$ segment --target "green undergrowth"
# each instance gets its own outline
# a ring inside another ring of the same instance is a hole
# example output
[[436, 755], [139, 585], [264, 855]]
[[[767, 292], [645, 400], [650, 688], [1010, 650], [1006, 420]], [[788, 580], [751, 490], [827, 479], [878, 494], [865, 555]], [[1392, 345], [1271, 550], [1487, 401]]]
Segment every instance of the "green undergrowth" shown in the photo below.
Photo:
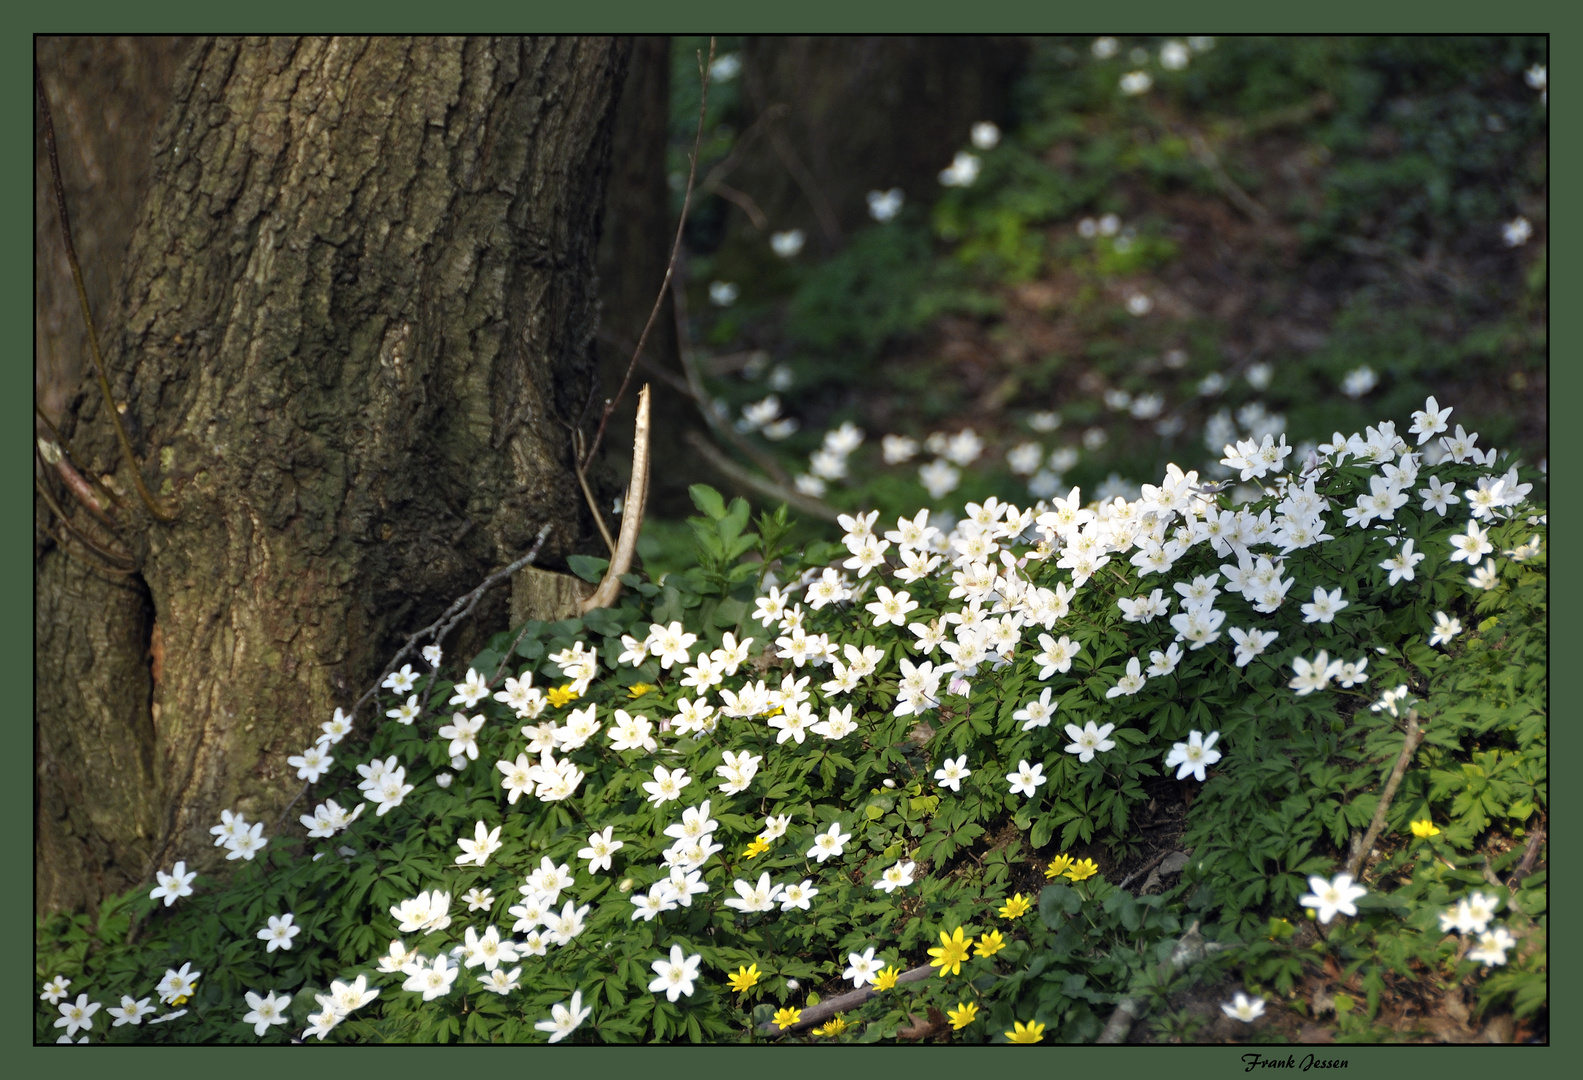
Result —
[[[578, 1042], [982, 1041], [1094, 1041], [1123, 998], [1158, 1006], [1167, 1026], [1179, 991], [1229, 982], [1268, 1003], [1247, 1038], [1281, 1038], [1272, 1018], [1307, 1016], [1321, 988], [1356, 1003], [1333, 1018], [1336, 1039], [1414, 1038], [1389, 995], [1406, 982], [1428, 997], [1471, 989], [1478, 1013], [1535, 1022], [1546, 1012], [1546, 863], [1518, 865], [1547, 814], [1547, 526], [1524, 473], [1463, 452], [1428, 467], [1385, 424], [1329, 448], [1301, 479], [1269, 473], [1259, 499], [1240, 507], [1177, 471], [1137, 502], [979, 505], [948, 534], [879, 541], [891, 522], [849, 521], [844, 540], [796, 541], [790, 519], [696, 487], [692, 565], [654, 581], [631, 574], [618, 607], [499, 633], [482, 654], [415, 678], [411, 724], [397, 716], [409, 690], [386, 694], [342, 742], [310, 798], [364, 809], [342, 829], [316, 839], [292, 824], [167, 904], [144, 891], [107, 900], [95, 914], [39, 918], [35, 975], [106, 1006], [150, 997], [182, 970], [201, 973], [185, 995], [134, 1026], [94, 1016], [94, 1042], [542, 1042], [572, 998], [589, 1012], [559, 1036]], [[1149, 893], [1119, 872], [1149, 853], [1149, 804], [1182, 799], [1181, 865]], [[1424, 731], [1363, 863], [1354, 907], [1323, 900], [1368, 827], [1412, 723]], [[924, 967], [927, 977], [887, 987], [809, 1033], [798, 1012], [852, 989], [866, 980]], [[427, 996], [408, 952], [431, 964], [456, 949], [469, 964]], [[352, 789], [356, 775], [399, 767], [410, 790], [389, 797]], [[1389, 517], [1353, 525], [1343, 512], [1400, 489]], [[269, 921], [290, 914], [299, 930], [288, 948], [267, 948]], [[54, 1041], [61, 1008], [39, 1002], [34, 1037]], [[1442, 516], [1419, 491], [1430, 479], [1461, 498]], [[249, 995], [280, 994], [282, 1024], [259, 1020]], [[493, 966], [476, 944], [492, 930], [514, 955]], [[334, 995], [357, 979], [378, 995], [342, 1006]], [[601, 866], [592, 833], [622, 842]], [[670, 884], [695, 869], [686, 906]], [[1481, 484], [1496, 505], [1468, 517]], [[603, 561], [584, 559], [574, 569], [595, 580]], [[887, 622], [886, 602], [917, 605]], [[665, 986], [673, 958], [688, 972]], [[648, 918], [636, 900], [661, 897]]]
[[[1224, 443], [1282, 431], [1303, 450], [1385, 415], [1402, 415], [1432, 394], [1461, 401], [1465, 426], [1538, 462], [1544, 456], [1548, 286], [1545, 253], [1548, 105], [1529, 77], [1546, 62], [1545, 41], [1535, 36], [1123, 38], [1096, 52], [1094, 38], [1036, 37], [994, 146], [959, 143], [979, 164], [972, 183], [911, 192], [896, 218], [863, 224], [829, 257], [774, 255], [770, 239], [790, 223], [751, 224], [718, 198], [702, 198], [690, 244], [692, 332], [700, 347], [721, 355], [756, 351], [764, 359], [706, 381], [713, 408], [723, 409], [806, 490], [842, 509], [952, 508], [990, 495], [1026, 502], [1076, 486], [1130, 495], [1173, 461], [1215, 478]], [[968, 427], [985, 441], [982, 456], [946, 494], [930, 493], [918, 470], [939, 452], [926, 447], [894, 461], [880, 452], [881, 433], [926, 439]], [[729, 81], [708, 124], [709, 161], [721, 160], [753, 118]], [[847, 421], [869, 436], [843, 473], [812, 462], [826, 432]], [[679, 95], [692, 97], [672, 122], [675, 153], [691, 147], [697, 92], [681, 78], [699, 41], [677, 41]], [[778, 430], [748, 421], [748, 410], [774, 396], [785, 425]], [[708, 289], [722, 279], [741, 287], [741, 300], [713, 306]], [[1013, 468], [1008, 455], [1034, 444], [1037, 466]], [[1139, 72], [1150, 77], [1146, 92], [1125, 94], [1120, 81]], [[1521, 218], [1530, 233], [1513, 245], [1503, 231]], [[1186, 58], [1176, 67], [1161, 59], [1173, 45]]]

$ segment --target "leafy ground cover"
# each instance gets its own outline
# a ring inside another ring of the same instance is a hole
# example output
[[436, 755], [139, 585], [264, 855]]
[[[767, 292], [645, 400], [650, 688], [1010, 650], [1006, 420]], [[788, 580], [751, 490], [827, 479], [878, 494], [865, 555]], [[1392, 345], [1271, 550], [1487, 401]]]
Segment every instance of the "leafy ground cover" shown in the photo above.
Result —
[[[699, 349], [754, 360], [707, 384], [713, 403], [838, 507], [946, 505], [917, 474], [944, 446], [905, 461], [883, 454], [880, 433], [925, 439], [971, 427], [982, 444], [955, 455], [976, 465], [950, 499], [1046, 497], [1075, 483], [1094, 494], [1134, 492], [1173, 461], [1217, 477], [1221, 447], [1232, 439], [1285, 430], [1304, 449], [1384, 415], [1404, 415], [1431, 394], [1458, 404], [1467, 429], [1542, 463], [1547, 439], [1545, 212], [1548, 114], [1542, 91], [1543, 40], [1535, 38], [1202, 39], [1194, 49], [1179, 41], [1123, 40], [1101, 59], [1091, 39], [1039, 39], [1008, 128], [986, 149], [961, 134], [974, 182], [907, 195], [898, 215], [857, 234], [839, 256], [822, 262], [775, 254], [776, 225], [699, 228], [689, 295]], [[823, 475], [810, 459], [826, 431], [848, 421], [871, 435], [842, 478]], [[697, 94], [677, 106], [677, 153], [690, 146]], [[1186, 66], [1169, 69], [1159, 61], [1166, 44], [1188, 49]], [[728, 95], [720, 113], [727, 133], [747, 122]], [[1142, 72], [1149, 90], [1129, 96], [1119, 84]], [[704, 163], [725, 157], [731, 143], [718, 137]], [[679, 45], [678, 86], [694, 54]], [[718, 286], [737, 298], [724, 308], [710, 300]]]
[[[479, 657], [431, 655], [391, 673], [372, 713], [328, 719], [323, 740], [292, 759], [316, 806], [293, 826], [217, 822], [229, 873], [161, 869], [159, 886], [38, 926], [36, 1037], [185, 1042], [760, 1041], [1521, 1041], [1547, 1038], [1547, 527], [1544, 480], [1543, 102], [1530, 69], [1545, 58], [1529, 40], [1052, 41], [1040, 42], [1013, 124], [965, 136], [946, 196], [925, 211], [918, 196], [819, 266], [776, 253], [769, 236], [692, 253], [692, 328], [699, 354], [763, 355], [726, 372], [701, 363], [711, 400], [810, 497], [848, 512], [835, 528], [694, 486], [695, 517], [652, 528], [619, 607], [501, 633]], [[1510, 245], [1503, 231], [1521, 213], [1537, 233]]]
[[[213, 884], [175, 866], [156, 889], [41, 926], [43, 995], [40, 1038], [100, 1002], [139, 1017], [157, 986], [171, 1026], [111, 1028], [110, 1037], [204, 1041], [313, 1035], [353, 1041], [511, 1041], [541, 1037], [709, 1041], [810, 1038], [1090, 1041], [1157, 1003], [1156, 1035], [1199, 1039], [1211, 1025], [1172, 995], [1199, 981], [1240, 984], [1248, 1038], [1286, 1038], [1289, 1025], [1333, 1013], [1332, 1039], [1429, 1034], [1435, 1025], [1405, 1004], [1471, 996], [1479, 1018], [1525, 1036], [1546, 1016], [1546, 873], [1534, 860], [1547, 801], [1544, 524], [1518, 468], [1475, 450], [1423, 467], [1387, 421], [1325, 450], [1301, 475], [1276, 475], [1291, 447], [1248, 441], [1227, 462], [1271, 487], [1258, 503], [1233, 509], [1176, 469], [1132, 503], [975, 504], [947, 535], [920, 513], [879, 538], [875, 514], [846, 519], [843, 541], [787, 550], [785, 511], [750, 524], [748, 504], [697, 487], [697, 565], [658, 584], [633, 576], [623, 606], [499, 636], [457, 681], [404, 668], [388, 677], [387, 717], [359, 747], [339, 710], [318, 745], [290, 761], [324, 799], [296, 830], [271, 835], [231, 813], [213, 831], [243, 869]], [[1172, 767], [1184, 810], [1165, 826], [1182, 855], [1134, 891], [1118, 870], [1147, 849]], [[827, 1019], [814, 1011], [849, 982], [879, 992]], [[357, 795], [336, 779], [335, 754], [359, 762]], [[1445, 419], [1429, 404], [1413, 425], [1425, 433]]]

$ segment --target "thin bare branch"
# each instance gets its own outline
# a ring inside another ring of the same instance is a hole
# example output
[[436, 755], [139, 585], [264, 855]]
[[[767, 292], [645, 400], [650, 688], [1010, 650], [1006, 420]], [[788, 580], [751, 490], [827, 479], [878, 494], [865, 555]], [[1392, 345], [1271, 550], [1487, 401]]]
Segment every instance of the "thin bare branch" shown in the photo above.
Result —
[[755, 200], [748, 194], [721, 181], [717, 181], [714, 187], [714, 193], [738, 206], [749, 218], [754, 228], [761, 232], [769, 226], [768, 218]]
[[[574, 471], [587, 505], [610, 555], [614, 557], [616, 547], [594, 495], [581, 468], [576, 468]], [[573, 431], [574, 451], [580, 451], [582, 444], [581, 431]]]
[[679, 275], [673, 282], [674, 298], [674, 312], [676, 317], [678, 354], [689, 388], [689, 392], [706, 423], [718, 438], [730, 443], [772, 477], [782, 487], [790, 486], [791, 478], [773, 457], [761, 451], [727, 425], [715, 414], [694, 358], [686, 325], [687, 309], [682, 280]]
[[60, 451], [61, 460], [52, 464], [72, 492], [83, 504], [109, 527], [115, 528], [113, 510], [120, 505], [120, 499], [97, 479], [84, 474], [76, 468], [71, 448], [54, 424], [35, 401], [35, 414], [48, 430], [52, 441]]
[[177, 514], [160, 504], [148, 490], [142, 476], [140, 463], [134, 452], [116, 406], [109, 383], [78, 259], [74, 247], [64, 189], [59, 166], [51, 110], [40, 70], [35, 66], [35, 81], [42, 117], [45, 141], [52, 173], [54, 197], [65, 248], [86, 326], [90, 350], [103, 400], [139, 496], [151, 514], [162, 523], [176, 521]]
[[[492, 588], [535, 561], [553, 527], [548, 522], [539, 530], [534, 543], [528, 553], [488, 577], [471, 591], [457, 598], [437, 620], [412, 634], [374, 681], [372, 686], [356, 701], [345, 716], [353, 724], [361, 708], [377, 695], [385, 680], [413, 651], [421, 641], [431, 637], [437, 645], [464, 618], [472, 612], [483, 595]], [[272, 831], [277, 833], [290, 812], [312, 785], [306, 782], [281, 813]], [[426, 712], [436, 679], [431, 675], [424, 704]]]
[[[824, 999], [817, 1005], [802, 1009], [798, 1022], [785, 1028], [770, 1022], [759, 1025], [759, 1032], [771, 1036], [789, 1032], [798, 1033], [817, 1025], [841, 1012], [859, 1007], [878, 994], [873, 988], [861, 988], [832, 998]], [[935, 970], [930, 964], [924, 964], [901, 973], [897, 978], [897, 984], [918, 982], [928, 978]]]
[[112, 551], [102, 547], [72, 522], [39, 479], [35, 476], [35, 489], [65, 528], [82, 544], [107, 560], [126, 564], [126, 573], [136, 568], [136, 563], [131, 555]]
[[44, 524], [38, 524], [39, 528], [54, 541], [61, 551], [68, 557], [83, 564], [95, 572], [120, 575], [124, 577], [131, 577], [136, 571], [103, 564], [74, 549], [64, 536]]
[[840, 244], [845, 240], [839, 222], [823, 190], [797, 154], [778, 124], [772, 124], [769, 129], [771, 145], [798, 185], [813, 208], [828, 242], [833, 246]]
[[779, 120], [789, 113], [789, 107], [780, 102], [763, 111], [733, 142], [732, 147], [724, 159], [715, 164], [699, 185], [701, 191], [716, 193], [717, 187], [741, 162], [758, 135], [765, 133], [770, 124]]
[[709, 84], [709, 68], [715, 58], [716, 40], [711, 36], [708, 58], [700, 61], [701, 99], [694, 144], [684, 196], [684, 202], [666, 271], [649, 317], [642, 332], [616, 395], [606, 402], [598, 427], [585, 455], [581, 457], [578, 469], [580, 474], [586, 470], [599, 448], [610, 417], [622, 399], [661, 309], [672, 279], [681, 247], [685, 226], [690, 208], [706, 115]]
[[1384, 825], [1386, 815], [1401, 780], [1413, 755], [1423, 738], [1423, 732], [1418, 723], [1418, 714], [1416, 708], [1409, 710], [1406, 722], [1406, 733], [1402, 749], [1378, 802], [1373, 818], [1366, 832], [1360, 837], [1355, 837], [1345, 870], [1356, 882], [1363, 863]]
[[753, 473], [732, 460], [695, 430], [687, 433], [688, 442], [715, 469], [732, 480], [766, 496], [783, 502], [806, 514], [834, 523], [839, 515], [837, 510], [825, 503]]

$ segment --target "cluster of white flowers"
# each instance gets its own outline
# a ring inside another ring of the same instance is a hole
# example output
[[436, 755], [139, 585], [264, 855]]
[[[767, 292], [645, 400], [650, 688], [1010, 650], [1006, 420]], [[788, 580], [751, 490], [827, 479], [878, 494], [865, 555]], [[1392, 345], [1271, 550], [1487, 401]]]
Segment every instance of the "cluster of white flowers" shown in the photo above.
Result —
[[[172, 1008], [164, 1014], [156, 1017], [151, 997], [136, 998], [131, 995], [123, 995], [119, 1006], [112, 1006], [105, 1011], [115, 1018], [111, 1027], [138, 1026], [147, 1018], [151, 1024], [161, 1024], [185, 1016], [188, 1010], [180, 1007], [194, 991], [201, 973], [193, 970], [188, 962], [180, 970], [168, 969], [158, 985], [161, 1002]], [[94, 1015], [102, 1008], [102, 1003], [90, 1001], [88, 994], [80, 993], [75, 1001], [63, 1001], [72, 983], [71, 979], [57, 976], [43, 983], [40, 999], [58, 1007], [60, 1015], [54, 1022], [54, 1027], [65, 1029], [57, 1043], [89, 1043], [89, 1035], [73, 1040], [78, 1031], [92, 1031], [94, 1024]]]
[[[938, 179], [942, 186], [969, 187], [977, 180], [981, 167], [981, 160], [977, 155], [961, 150], [955, 156], [951, 165], [940, 173]], [[970, 134], [971, 142], [976, 149], [987, 151], [998, 145], [1001, 135], [999, 127], [991, 121], [982, 121], [973, 125]]]
[[[406, 770], [392, 754], [384, 760], [376, 759], [357, 766], [357, 771], [362, 778], [358, 785], [366, 801], [375, 804], [376, 815], [381, 817], [402, 804], [406, 796], [414, 790], [414, 785], [406, 782]], [[366, 804], [358, 806], [357, 812], [347, 816], [332, 800], [322, 808], [324, 825], [318, 827], [321, 832], [328, 828], [330, 835], [343, 828], [358, 816]], [[454, 725], [439, 729], [441, 736], [446, 738], [457, 733]], [[479, 723], [470, 729], [475, 733], [482, 721], [482, 716], [475, 718]], [[466, 721], [461, 714], [456, 714], [456, 721], [465, 725]], [[321, 816], [317, 808], [315, 814], [316, 825]], [[478, 754], [474, 745], [473, 756]]]
[[[1396, 527], [1396, 512], [1415, 495], [1442, 520], [1459, 506], [1469, 514], [1442, 542], [1451, 559], [1474, 564], [1493, 553], [1487, 527], [1518, 513], [1529, 490], [1512, 467], [1457, 492], [1432, 475], [1421, 488], [1428, 452], [1409, 449], [1389, 422], [1316, 448], [1297, 475], [1279, 475], [1293, 452], [1283, 437], [1227, 443], [1221, 465], [1277, 495], [1273, 510], [1220, 509], [1198, 475], [1171, 466], [1159, 485], [1143, 485], [1137, 496], [1085, 504], [1078, 490], [1024, 509], [990, 498], [945, 523], [925, 509], [880, 534], [877, 512], [841, 516], [848, 558], [757, 597], [753, 618], [778, 630], [773, 655], [790, 662], [774, 687], [747, 666], [755, 638], [730, 635], [706, 654], [680, 622], [650, 624], [646, 636], [622, 635], [618, 668], [656, 662], [690, 693], [659, 718], [614, 707], [606, 730], [593, 703], [568, 711], [560, 723], [541, 714], [579, 697], [599, 673], [599, 656], [580, 641], [548, 657], [572, 682], [546, 697], [526, 671], [493, 696], [524, 718], [525, 749], [495, 763], [509, 800], [563, 801], [577, 791], [584, 774], [570, 755], [586, 751], [643, 757], [652, 777], [637, 785], [656, 809], [704, 793], [661, 831], [670, 843], [647, 870], [641, 864], [602, 902], [620, 904], [630, 920], [652, 922], [711, 891], [703, 875], [724, 848], [713, 800], [746, 793], [760, 771], [765, 755], [727, 749], [713, 776], [697, 777], [678, 765], [652, 763], [681, 741], [712, 734], [723, 718], [773, 731], [777, 746], [811, 737], [837, 742], [861, 727], [845, 695], [885, 672], [886, 650], [810, 631], [808, 612], [845, 604], [899, 635], [917, 655], [894, 655], [895, 717], [918, 716], [938, 707], [944, 695], [969, 695], [979, 674], [1031, 656], [1042, 682], [1069, 671], [1083, 648], [1056, 628], [1100, 569], [1123, 557], [1144, 577], [1159, 573], [1162, 586], [1114, 600], [1124, 623], [1165, 620], [1176, 634], [1165, 648], [1117, 659], [1106, 699], [1137, 695], [1150, 679], [1173, 677], [1185, 656], [1218, 643], [1226, 661], [1244, 668], [1270, 649], [1277, 631], [1228, 624], [1224, 596], [1240, 596], [1255, 615], [1276, 613], [1299, 583], [1303, 623], [1323, 626], [1348, 617], [1345, 587], [1328, 581], [1297, 582], [1286, 566], [1292, 552], [1332, 539], [1327, 528], [1365, 530], [1380, 542], [1390, 586], [1409, 580], [1425, 554]], [[483, 966], [483, 988], [503, 995], [520, 987], [520, 962], [570, 944], [586, 929], [591, 906], [562, 896], [578, 886], [570, 866], [544, 856], [520, 888], [510, 938], [493, 925], [465, 927], [460, 945], [427, 959], [394, 940], [379, 970], [407, 976], [402, 988], [430, 1000], [449, 994], [461, 970]], [[810, 909], [822, 886], [815, 876], [777, 881], [766, 872], [732, 879], [722, 905], [740, 915]], [[1367, 659], [1341, 660], [1320, 651], [1291, 658], [1296, 696], [1368, 682]], [[1409, 429], [1422, 447], [1438, 435], [1442, 460], [1492, 467], [1496, 459], [1460, 428], [1446, 436], [1448, 412], [1430, 398]], [[1498, 965], [1514, 943], [1505, 930], [1487, 931], [1491, 902], [1476, 893], [1446, 916], [1446, 927], [1482, 935], [1471, 958]], [[431, 934], [451, 927], [451, 895], [442, 885], [390, 908], [402, 934]], [[1202, 783], [1223, 754], [1220, 731], [1194, 732], [1162, 753], [1165, 767]], [[1354, 913], [1365, 890], [1344, 873], [1331, 881], [1315, 875], [1300, 902], [1323, 922]], [[360, 787], [382, 816], [413, 790], [396, 756], [359, 765]], [[654, 993], [692, 995], [700, 958], [671, 943], [669, 956], [652, 961]], [[1378, 470], [1357, 506], [1339, 508], [1318, 492], [1325, 473], [1345, 462]], [[1064, 750], [1083, 765], [1116, 748], [1118, 723], [1066, 723]], [[846, 857], [855, 829], [839, 817], [804, 832], [807, 857], [820, 866]], [[458, 712], [435, 732], [459, 767], [476, 758], [484, 716]], [[360, 982], [336, 983], [307, 1030], [320, 1038], [372, 995]], [[613, 854], [630, 846], [608, 826], [591, 832], [577, 854], [591, 876], [611, 871]], [[482, 867], [504, 846], [501, 827], [478, 819], [454, 862]], [[262, 848], [261, 828], [228, 811], [212, 832], [240, 858]], [[1025, 733], [1050, 728], [1062, 704], [1047, 685], [1012, 713]], [[1038, 799], [1049, 763], [1031, 754], [1003, 777], [1010, 794]], [[314, 837], [332, 837], [358, 818], [330, 799], [300, 819]], [[971, 463], [983, 450], [975, 432], [929, 439], [941, 463]], [[864, 873], [876, 891], [892, 892], [914, 885], [916, 864], [904, 857]], [[982, 772], [963, 754], [942, 759], [933, 775], [939, 789], [957, 793]], [[590, 1014], [578, 993], [536, 1026], [558, 1041]], [[1165, 584], [1176, 563], [1201, 544], [1226, 561], [1207, 574]], [[949, 584], [946, 611], [921, 621], [910, 587], [923, 580]], [[284, 1020], [284, 999], [250, 994], [248, 1020], [261, 1033]], [[300, 928], [288, 912], [257, 933], [269, 950], [290, 948]], [[745, 856], [751, 859], [786, 835], [793, 815], [771, 813]], [[169, 904], [191, 893], [192, 876], [180, 862], [151, 895]], [[450, 703], [469, 710], [491, 693], [486, 679], [470, 669]], [[160, 993], [173, 1002], [198, 975], [171, 971]], [[1385, 690], [1373, 710], [1397, 714], [1409, 690]], [[1460, 632], [1460, 622], [1439, 611], [1434, 635], [1442, 645]], [[475, 887], [466, 897], [469, 911], [490, 911], [493, 894]], [[852, 428], [826, 446], [845, 455], [862, 441]], [[1242, 998], [1226, 1012], [1250, 1021], [1263, 1005]], [[415, 677], [406, 667], [385, 688], [405, 694]], [[868, 971], [873, 950], [853, 956], [849, 979]], [[1540, 548], [1536, 539], [1506, 557], [1532, 558]], [[83, 1000], [78, 1028], [92, 1015]]]
[[810, 457], [809, 472], [797, 476], [794, 481], [798, 491], [818, 497], [825, 493], [827, 481], [845, 480], [848, 475], [848, 458], [864, 440], [864, 432], [849, 421], [825, 433], [821, 446]]
[[[349, 982], [333, 981], [329, 993], [313, 995], [320, 1010], [307, 1016], [309, 1025], [304, 1032], [305, 1037], [312, 1034], [322, 1041], [327, 1034], [354, 1011], [373, 1001], [380, 993], [379, 988], [369, 989], [366, 975], [361, 975]], [[254, 1023], [256, 1033], [261, 1036], [273, 1025], [287, 1023], [285, 1009], [291, 999], [287, 996], [262, 998], [253, 993], [248, 993], [247, 1000], [253, 1011], [243, 1018], [243, 1022]]]
[[783, 440], [797, 431], [800, 425], [795, 418], [781, 416], [782, 402], [778, 395], [773, 393], [760, 400], [743, 407], [741, 417], [736, 424], [738, 430], [745, 433], [756, 432], [773, 441]]
[[215, 836], [215, 846], [223, 846], [228, 851], [227, 860], [244, 859], [251, 861], [257, 853], [265, 847], [267, 843], [262, 834], [263, 822], [249, 824], [241, 813], [223, 809], [221, 823], [210, 828], [211, 834]]
[[1442, 933], [1456, 932], [1472, 940], [1473, 947], [1466, 954], [1468, 959], [1482, 963], [1485, 967], [1505, 965], [1507, 952], [1516, 945], [1516, 940], [1506, 928], [1497, 926], [1491, 929], [1490, 924], [1500, 903], [1499, 898], [1482, 892], [1473, 892], [1439, 915]]
[[884, 224], [892, 220], [900, 213], [906, 197], [901, 188], [897, 187], [883, 191], [875, 190], [868, 192], [866, 199], [870, 215], [874, 220]]

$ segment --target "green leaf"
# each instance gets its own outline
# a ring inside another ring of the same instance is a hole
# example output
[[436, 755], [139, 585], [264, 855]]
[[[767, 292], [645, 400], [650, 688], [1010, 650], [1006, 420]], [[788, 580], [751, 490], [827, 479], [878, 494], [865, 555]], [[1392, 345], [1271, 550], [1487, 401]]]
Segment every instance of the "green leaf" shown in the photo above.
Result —
[[713, 613], [712, 621], [715, 626], [725, 629], [733, 628], [740, 625], [747, 614], [748, 606], [745, 601], [732, 598], [721, 600]]
[[701, 512], [718, 521], [726, 516], [726, 508], [721, 494], [710, 486], [701, 484], [689, 485], [689, 494], [694, 504]]
[[584, 615], [584, 622], [589, 630], [603, 637], [611, 637], [619, 635], [626, 629], [626, 624], [619, 613], [621, 609], [599, 608], [590, 611]]
[[585, 581], [596, 584], [600, 582], [609, 566], [609, 559], [577, 554], [567, 557], [568, 565], [572, 572]]
[[1066, 884], [1056, 883], [1046, 886], [1041, 892], [1039, 906], [1041, 920], [1048, 929], [1056, 930], [1065, 925], [1065, 916], [1077, 913], [1082, 908], [1082, 898]]

